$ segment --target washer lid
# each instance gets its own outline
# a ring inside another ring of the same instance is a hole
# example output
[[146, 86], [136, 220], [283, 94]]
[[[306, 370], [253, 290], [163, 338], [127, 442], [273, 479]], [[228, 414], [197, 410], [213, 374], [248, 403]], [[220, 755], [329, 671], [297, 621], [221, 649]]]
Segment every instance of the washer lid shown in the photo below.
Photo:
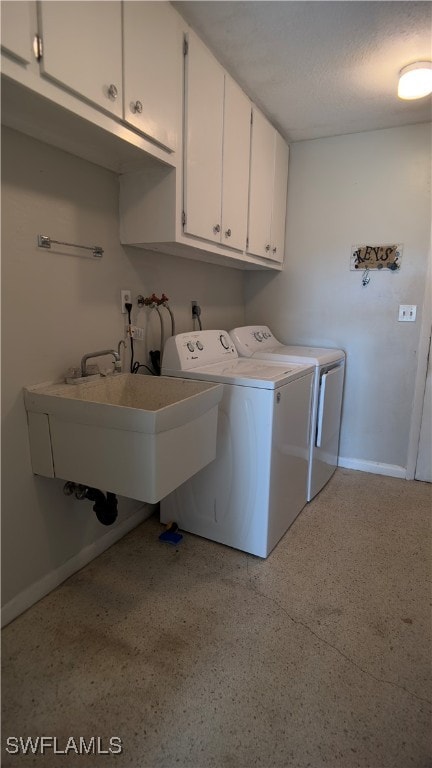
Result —
[[238, 358], [204, 366], [195, 367], [191, 370], [176, 371], [176, 370], [163, 369], [161, 374], [204, 380], [214, 381], [242, 386], [267, 389], [274, 389], [314, 371], [313, 364], [303, 364], [287, 363], [279, 361], [270, 362], [253, 359]]

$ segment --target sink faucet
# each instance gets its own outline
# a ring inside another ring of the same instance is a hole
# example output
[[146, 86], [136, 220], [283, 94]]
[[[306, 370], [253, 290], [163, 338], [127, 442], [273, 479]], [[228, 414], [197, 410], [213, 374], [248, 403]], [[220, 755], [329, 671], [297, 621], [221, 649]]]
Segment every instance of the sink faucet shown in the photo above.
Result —
[[109, 354], [113, 356], [115, 362], [114, 365], [114, 371], [121, 371], [121, 362], [119, 353], [112, 349], [108, 349], [90, 353], [84, 355], [81, 360], [81, 374], [83, 378], [90, 375], [87, 370], [87, 361], [92, 358], [104, 356]]

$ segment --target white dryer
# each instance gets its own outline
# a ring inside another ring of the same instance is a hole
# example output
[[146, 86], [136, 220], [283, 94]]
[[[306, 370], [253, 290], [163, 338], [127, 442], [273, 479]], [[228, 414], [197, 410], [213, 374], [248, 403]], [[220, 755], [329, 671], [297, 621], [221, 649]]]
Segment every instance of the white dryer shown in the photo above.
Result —
[[313, 364], [315, 372], [312, 404], [311, 423], [310, 448], [307, 488], [307, 501], [311, 500], [323, 487], [333, 474], [338, 463], [340, 428], [345, 367], [345, 352], [341, 349], [309, 347], [283, 344], [276, 339], [268, 327], [255, 325], [236, 328], [229, 332], [240, 356], [271, 361], [284, 361], [288, 363]]
[[268, 555], [306, 504], [306, 484], [308, 465], [310, 427], [309, 423], [314, 369], [311, 365], [240, 359], [227, 331], [214, 330], [185, 333], [168, 338], [163, 355], [161, 374], [224, 383], [224, 392], [219, 408], [216, 459], [164, 499], [160, 505], [162, 522], [175, 521], [181, 529], [264, 558]]

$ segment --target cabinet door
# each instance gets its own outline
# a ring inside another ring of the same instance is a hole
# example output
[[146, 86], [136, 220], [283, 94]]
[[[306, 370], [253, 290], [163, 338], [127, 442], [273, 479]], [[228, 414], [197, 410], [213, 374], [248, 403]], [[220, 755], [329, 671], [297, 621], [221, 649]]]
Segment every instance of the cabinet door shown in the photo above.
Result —
[[222, 225], [221, 240], [222, 244], [241, 250], [245, 250], [247, 230], [248, 199], [250, 149], [250, 135], [251, 105], [249, 100], [242, 90], [229, 76], [225, 75], [223, 150], [222, 192]]
[[136, 2], [128, 0], [123, 3], [124, 77], [124, 116], [126, 121], [170, 150], [176, 151], [181, 115], [182, 72], [183, 62], [183, 35], [179, 16], [168, 2]]
[[3, 50], [12, 55], [21, 62], [27, 64], [32, 60], [32, 38], [36, 31], [32, 26], [32, 19], [31, 6], [30, 2], [18, 2], [15, 0], [2, 0], [1, 5], [1, 46]]
[[39, 20], [43, 46], [43, 55], [40, 63], [41, 73], [116, 116], [122, 117], [122, 61], [121, 4], [120, 0], [45, 0], [39, 4]]
[[247, 250], [250, 254], [271, 258], [271, 226], [274, 172], [274, 156], [275, 130], [262, 114], [257, 109], [253, 108], [253, 117], [251, 139], [251, 154], [249, 200], [248, 229], [248, 245]]
[[221, 228], [222, 151], [224, 80], [224, 71], [209, 51], [191, 31], [188, 36], [188, 51], [185, 64], [185, 129], [184, 146], [185, 150], [184, 167], [184, 209], [186, 216], [184, 231], [189, 234], [219, 243]]
[[271, 237], [271, 257], [282, 264], [284, 257], [285, 233], [287, 198], [288, 170], [289, 148], [278, 132], [275, 133], [275, 155], [274, 172], [273, 203]]

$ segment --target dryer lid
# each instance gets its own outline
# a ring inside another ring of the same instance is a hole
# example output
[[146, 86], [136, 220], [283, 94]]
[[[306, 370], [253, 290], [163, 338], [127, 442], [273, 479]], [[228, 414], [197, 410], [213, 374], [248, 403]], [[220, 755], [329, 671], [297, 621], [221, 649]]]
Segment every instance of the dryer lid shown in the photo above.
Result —
[[261, 326], [255, 325], [235, 328], [230, 331], [230, 336], [240, 356], [271, 360], [284, 360], [288, 362], [318, 366], [326, 365], [343, 360], [345, 356], [344, 351], [340, 349], [290, 345], [284, 345], [275, 338], [268, 326]]
[[345, 353], [343, 350], [334, 348], [322, 348], [280, 344], [271, 349], [259, 351], [255, 353], [252, 357], [270, 361], [283, 360], [290, 363], [305, 364], [309, 364], [318, 367], [320, 367], [345, 360]]

